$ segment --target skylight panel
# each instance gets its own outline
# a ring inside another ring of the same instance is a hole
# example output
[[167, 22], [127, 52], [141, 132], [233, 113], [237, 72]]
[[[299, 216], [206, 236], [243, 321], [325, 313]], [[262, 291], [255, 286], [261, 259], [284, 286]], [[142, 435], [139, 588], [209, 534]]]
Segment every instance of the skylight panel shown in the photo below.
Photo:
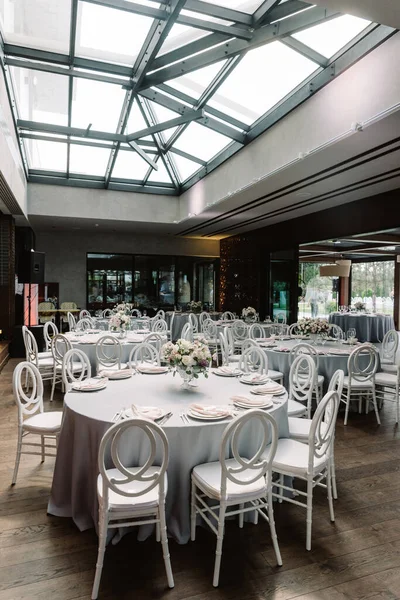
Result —
[[177, 167], [181, 182], [185, 181], [201, 168], [201, 165], [172, 152], [173, 159]]
[[197, 100], [211, 83], [220, 70], [224, 65], [226, 61], [221, 61], [219, 62], [197, 70], [190, 73], [168, 81], [166, 83], [177, 90], [182, 92], [196, 99]]
[[237, 10], [243, 12], [249, 13], [253, 13], [263, 2], [262, 0], [204, 0], [209, 4]]
[[192, 122], [179, 137], [174, 145], [176, 148], [193, 155], [205, 161], [210, 160], [232, 141], [230, 138], [194, 122]]
[[327, 57], [330, 58], [351, 41], [355, 37], [370, 25], [370, 21], [349, 15], [344, 15], [300, 32], [293, 35], [294, 38], [309, 46], [314, 50]]
[[118, 178], [142, 181], [144, 178], [148, 170], [148, 164], [133, 150], [131, 151], [119, 151], [117, 157], [112, 174], [112, 178]]
[[28, 156], [29, 168], [34, 169], [42, 169], [48, 171], [66, 172], [67, 162], [67, 143], [42, 141], [38, 140], [26, 140], [28, 149]]
[[158, 170], [152, 169], [152, 171], [147, 181], [165, 183], [170, 183], [171, 185], [171, 179], [165, 166], [161, 158], [159, 158], [157, 162]]
[[185, 45], [210, 34], [210, 32], [175, 23], [171, 29], [159, 52], [157, 56], [159, 56], [176, 49], [185, 46]]
[[66, 126], [68, 125], [68, 77], [51, 73], [33, 70], [17, 67], [10, 67], [14, 90], [16, 98], [19, 117], [24, 120], [28, 120]]
[[70, 172], [99, 176], [105, 176], [107, 166], [111, 151], [103, 148], [96, 148], [92, 146], [87, 146], [72, 144], [70, 146]]
[[76, 54], [80, 56], [132, 66], [145, 40], [153, 19], [145, 16], [125, 11], [84, 2], [79, 2], [78, 11], [76, 43]]
[[0, 5], [0, 28], [4, 34], [6, 43], [24, 46], [37, 49], [60, 52], [68, 52], [69, 44], [71, 9], [71, 2], [64, 0], [1, 0]]
[[72, 106], [72, 127], [86, 128], [92, 123], [91, 129], [100, 131], [111, 132], [116, 131], [125, 95], [125, 91], [117, 85], [100, 82], [92, 80], [76, 78], [74, 84]]
[[295, 88], [318, 68], [317, 64], [284, 45], [280, 42], [276, 41], [248, 52], [218, 89], [207, 104], [250, 125], [271, 108]]

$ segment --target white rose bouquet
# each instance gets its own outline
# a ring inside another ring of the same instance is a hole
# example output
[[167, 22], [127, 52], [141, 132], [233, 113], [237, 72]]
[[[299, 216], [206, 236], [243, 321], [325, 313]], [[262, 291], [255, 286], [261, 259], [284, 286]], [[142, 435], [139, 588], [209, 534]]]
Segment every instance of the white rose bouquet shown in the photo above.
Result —
[[192, 311], [193, 312], [200, 312], [202, 308], [202, 302], [200, 301], [193, 301], [189, 302], [187, 306], [188, 310]]
[[318, 318], [303, 318], [298, 321], [297, 326], [297, 330], [298, 334], [306, 335], [311, 334], [324, 334], [328, 333], [329, 329], [329, 324], [326, 319]]
[[131, 321], [131, 316], [122, 310], [113, 314], [110, 319], [109, 323], [109, 327], [110, 331], [124, 331], [128, 329], [130, 325]]
[[355, 301], [354, 307], [357, 311], [361, 312], [366, 310], [366, 305], [365, 303], [361, 301], [357, 301], [356, 303]]
[[123, 302], [119, 304], [118, 304], [113, 308], [113, 312], [114, 314], [123, 313], [126, 315], [130, 316], [133, 308], [133, 304], [124, 302]]
[[242, 318], [248, 321], [255, 321], [257, 317], [257, 313], [256, 309], [250, 306], [242, 309]]
[[192, 342], [182, 339], [178, 339], [175, 343], [169, 342], [164, 345], [161, 350], [161, 358], [175, 373], [177, 369], [183, 370], [188, 375], [196, 379], [202, 374], [207, 378], [208, 376], [208, 367], [211, 360], [211, 355], [208, 346], [200, 340]]

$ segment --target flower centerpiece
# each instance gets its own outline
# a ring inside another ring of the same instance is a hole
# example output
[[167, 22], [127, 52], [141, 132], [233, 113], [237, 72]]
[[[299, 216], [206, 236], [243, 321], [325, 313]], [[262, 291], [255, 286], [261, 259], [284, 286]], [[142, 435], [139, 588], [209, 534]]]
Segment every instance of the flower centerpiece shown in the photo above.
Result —
[[193, 301], [192, 299], [192, 301], [188, 303], [187, 308], [189, 311], [197, 313], [202, 311], [202, 302], [200, 301]]
[[200, 339], [193, 342], [179, 338], [176, 343], [168, 342], [161, 348], [161, 358], [170, 368], [174, 373], [178, 372], [184, 380], [184, 385], [188, 385], [192, 379], [197, 379], [201, 373], [207, 378], [208, 376], [208, 367], [211, 360], [211, 355], [208, 346]]
[[126, 335], [126, 332], [130, 325], [131, 321], [131, 316], [124, 311], [123, 309], [116, 311], [110, 318], [109, 325], [109, 331], [120, 332], [122, 338]]
[[126, 315], [130, 316], [133, 308], [133, 304], [124, 302], [117, 304], [113, 309], [113, 313], [115, 314], [122, 313]]
[[317, 335], [326, 334], [329, 332], [329, 324], [326, 319], [318, 318], [311, 318], [307, 317], [299, 320], [297, 324], [297, 332], [301, 335], [309, 335], [313, 337]]
[[366, 310], [366, 305], [365, 303], [361, 301], [358, 301], [354, 303], [354, 308], [355, 308], [357, 312], [361, 312]]
[[244, 320], [248, 322], [252, 322], [256, 321], [257, 315], [256, 309], [250, 306], [246, 308], [241, 309], [243, 310], [242, 311], [241, 315]]

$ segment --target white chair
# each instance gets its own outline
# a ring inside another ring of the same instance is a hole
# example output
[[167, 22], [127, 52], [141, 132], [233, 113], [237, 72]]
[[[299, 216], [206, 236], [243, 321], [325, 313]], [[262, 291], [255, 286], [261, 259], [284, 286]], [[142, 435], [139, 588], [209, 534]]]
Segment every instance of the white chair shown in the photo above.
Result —
[[140, 310], [135, 308], [131, 310], [131, 316], [133, 317], [140, 318], [142, 316]]
[[312, 398], [313, 390], [315, 389], [316, 375], [316, 367], [313, 358], [308, 354], [299, 354], [294, 360], [290, 368], [289, 377], [289, 394], [288, 415], [301, 417], [306, 413], [308, 418], [311, 418]]
[[62, 389], [64, 390], [63, 380], [62, 375], [62, 365], [64, 357], [67, 352], [72, 349], [71, 343], [65, 335], [61, 334], [58, 334], [52, 338], [51, 347], [53, 362], [52, 385], [50, 400], [52, 403], [54, 395], [55, 387], [57, 383], [62, 383]]
[[[39, 352], [36, 340], [31, 331], [26, 326], [22, 326], [22, 331], [26, 355], [26, 361], [34, 365], [39, 371], [43, 381], [52, 379], [53, 375], [54, 361], [52, 354], [49, 356], [48, 352], [41, 353]], [[28, 370], [24, 373], [28, 376]], [[25, 384], [28, 385], [28, 380]]]
[[44, 324], [48, 322], [53, 321], [55, 315], [54, 310], [54, 304], [51, 302], [40, 302], [38, 305], [38, 311], [45, 311], [52, 312], [52, 314], [48, 315], [39, 314], [39, 323], [44, 323]]
[[168, 326], [166, 321], [162, 318], [158, 318], [152, 322], [152, 324], [151, 328], [152, 332], [167, 335], [168, 330]]
[[96, 355], [98, 372], [103, 367], [109, 369], [114, 369], [118, 370], [127, 368], [127, 363], [122, 362], [122, 347], [120, 341], [114, 336], [110, 335], [106, 335], [99, 338], [96, 344]]
[[322, 395], [323, 388], [324, 382], [324, 376], [318, 374], [319, 366], [319, 356], [318, 351], [315, 347], [307, 343], [303, 342], [297, 344], [290, 349], [289, 358], [289, 365], [291, 365], [296, 357], [301, 354], [309, 354], [313, 359], [315, 363], [316, 369], [316, 384], [314, 389], [317, 405]]
[[226, 332], [219, 332], [219, 338], [221, 350], [222, 358], [222, 363], [225, 367], [234, 362], [236, 363], [240, 361], [240, 355], [235, 355], [231, 353], [231, 348], [229, 347], [229, 343], [226, 336]]
[[76, 325], [76, 320], [74, 316], [71, 312], [68, 312], [67, 314], [67, 318], [69, 330], [70, 332], [75, 331]]
[[286, 325], [287, 323], [287, 317], [285, 312], [279, 312], [275, 314], [274, 318], [274, 322], [279, 324], [283, 324]]
[[400, 368], [397, 367], [397, 373], [383, 371], [375, 374], [375, 386], [376, 398], [381, 408], [383, 406], [383, 402], [387, 399], [396, 403], [396, 423], [399, 423], [399, 400], [400, 378]]
[[52, 337], [53, 337], [59, 333], [58, 329], [54, 322], [52, 321], [47, 321], [44, 326], [44, 330], [43, 332], [45, 344], [46, 352], [42, 354], [48, 354], [46, 355], [50, 357], [52, 356], [51, 351], [51, 343]]
[[398, 365], [394, 363], [396, 363], [396, 356], [398, 348], [399, 340], [398, 336], [398, 332], [394, 330], [389, 330], [385, 335], [383, 339], [382, 347], [381, 352], [381, 366], [382, 370], [390, 373], [397, 374], [398, 369]]
[[203, 324], [206, 319], [209, 318], [209, 314], [207, 312], [203, 311], [199, 314], [199, 326], [200, 332], [203, 332]]
[[[275, 528], [272, 498], [272, 476], [271, 467], [278, 441], [278, 430], [276, 422], [273, 417], [261, 410], [250, 410], [231, 421], [224, 431], [220, 447], [220, 458], [218, 462], [207, 463], [196, 466], [192, 472], [191, 515], [191, 540], [195, 541], [197, 513], [208, 524], [217, 537], [213, 581], [213, 586], [218, 587], [222, 553], [225, 519], [230, 516], [239, 515], [239, 525], [243, 526], [243, 513], [255, 510], [269, 524], [272, 541], [278, 565], [282, 565], [280, 552]], [[260, 426], [262, 433], [261, 442], [256, 452], [250, 458], [239, 451], [241, 434], [248, 424]], [[206, 499], [218, 502], [211, 507]], [[238, 507], [233, 510], [227, 511], [228, 507]], [[269, 452], [265, 454], [267, 443]]]
[[341, 400], [346, 406], [345, 413], [344, 425], [347, 425], [350, 402], [355, 400], [359, 402], [359, 414], [362, 410], [362, 402], [364, 398], [366, 402], [366, 412], [368, 412], [369, 404], [371, 398], [373, 404], [378, 424], [380, 425], [380, 421], [377, 404], [375, 386], [375, 374], [377, 370], [378, 362], [378, 352], [371, 344], [362, 344], [354, 349], [351, 353], [348, 360], [348, 375], [344, 376], [343, 389], [343, 394]]
[[164, 310], [160, 309], [159, 309], [156, 314], [155, 313], [154, 319], [161, 319], [165, 320], [165, 314]]
[[[18, 440], [15, 466], [12, 479], [12, 486], [16, 483], [21, 454], [29, 454], [40, 455], [43, 463], [45, 456], [55, 456], [62, 419], [62, 412], [56, 411], [44, 412], [43, 405], [43, 383], [40, 372], [34, 364], [25, 361], [18, 364], [13, 372], [13, 388], [14, 398], [18, 408]], [[25, 439], [30, 435], [40, 436], [40, 443], [29, 442]], [[30, 392], [24, 391], [22, 382], [28, 378]], [[48, 444], [45, 440], [54, 440], [56, 444]], [[53, 449], [54, 453], [46, 452]], [[28, 451], [24, 448], [28, 446]], [[40, 447], [40, 451], [35, 450]]]
[[192, 331], [193, 339], [197, 339], [205, 337], [202, 335], [204, 334], [199, 332], [199, 322], [197, 317], [195, 313], [190, 313], [189, 316], [189, 322], [192, 328]]
[[242, 353], [242, 355], [244, 351], [251, 347], [258, 347], [258, 345], [256, 341], [252, 339], [248, 338], [243, 341], [241, 349]]
[[288, 335], [290, 335], [290, 337], [297, 336], [298, 334], [298, 322], [294, 323], [289, 326]]
[[78, 321], [75, 327], [75, 331], [87, 331], [94, 328], [94, 321], [89, 317], [84, 317]]
[[161, 352], [161, 348], [164, 342], [163, 338], [162, 337], [159, 333], [156, 333], [152, 332], [144, 338], [143, 342], [148, 343], [155, 347], [158, 353], [160, 354]]
[[[99, 473], [97, 481], [97, 491], [99, 506], [99, 543], [95, 577], [92, 590], [92, 600], [97, 599], [101, 577], [108, 529], [152, 524], [156, 524], [156, 539], [161, 542], [168, 584], [170, 588], [174, 587], [168, 544], [165, 511], [165, 499], [167, 491], [167, 470], [169, 455], [168, 441], [164, 431], [156, 424], [151, 421], [142, 419], [128, 419], [111, 426], [103, 437], [99, 449], [98, 457]], [[142, 450], [149, 448], [148, 458], [135, 467], [122, 464], [119, 449], [122, 440], [126, 439], [126, 433], [143, 438]], [[110, 463], [110, 453], [113, 468], [106, 468]], [[157, 450], [157, 466], [153, 466]]]
[[249, 373], [256, 372], [267, 375], [271, 379], [281, 384], [283, 383], [283, 373], [279, 371], [271, 370], [268, 367], [268, 358], [265, 352], [257, 346], [252, 346], [241, 352], [239, 364], [239, 368], [242, 372]]
[[[279, 439], [272, 467], [273, 472], [279, 474], [279, 480], [274, 482], [274, 486], [278, 489], [278, 493], [272, 493], [280, 502], [285, 501], [307, 509], [306, 524], [306, 549], [311, 551], [313, 492], [315, 486], [320, 486], [327, 489], [330, 518], [333, 523], [335, 519], [332, 495], [331, 462], [333, 440], [339, 404], [339, 397], [337, 391], [330, 391], [323, 398], [317, 408], [312, 421], [307, 444], [288, 438]], [[284, 476], [301, 479], [307, 481], [307, 491], [296, 490], [296, 494], [307, 502], [283, 495], [284, 490], [292, 491], [295, 489], [284, 484]]]
[[89, 311], [85, 309], [84, 309], [80, 311], [79, 316], [79, 320], [83, 319], [84, 318], [88, 317], [90, 318], [91, 316]]
[[344, 333], [341, 327], [335, 324], [330, 324], [329, 327], [329, 334], [332, 338], [340, 341], [344, 340]]
[[235, 315], [230, 311], [226, 311], [222, 313], [221, 319], [224, 320], [233, 320], [235, 319]]
[[[311, 419], [289, 417], [288, 421], [289, 423], [289, 432], [290, 438], [304, 443], [308, 443], [309, 435], [311, 427], [312, 421]], [[339, 369], [333, 375], [329, 384], [328, 391], [336, 391], [340, 400], [342, 393], [343, 387], [344, 371]], [[332, 454], [331, 460], [332, 470], [332, 487], [334, 499], [337, 499], [337, 492], [335, 468], [334, 453], [334, 441], [331, 448]], [[327, 410], [325, 411], [324, 420], [321, 426], [323, 428], [327, 426], [326, 421], [329, 415]]]
[[71, 349], [64, 354], [62, 362], [62, 380], [65, 391], [68, 391], [73, 383], [80, 382], [86, 379], [91, 379], [91, 365], [88, 356], [82, 351], [78, 349]]
[[190, 323], [187, 323], [183, 326], [181, 334], [181, 339], [182, 339], [193, 342], [193, 332], [192, 327]]
[[236, 319], [233, 323], [231, 329], [235, 347], [241, 348], [243, 341], [249, 337], [248, 331], [249, 329], [247, 324], [243, 320]]
[[102, 315], [103, 318], [108, 318], [112, 316], [112, 314], [113, 314], [111, 309], [107, 308], [108, 309], [104, 309]]
[[136, 368], [138, 364], [143, 363], [148, 363], [158, 365], [160, 365], [160, 354], [154, 346], [148, 342], [143, 342], [136, 347], [131, 350], [128, 363], [130, 368]]
[[[65, 312], [61, 313], [60, 319], [61, 333], [63, 328], [63, 324], [65, 321], [69, 323], [68, 315], [68, 311], [75, 310], [77, 310], [77, 306], [75, 302], [62, 302], [60, 306], [60, 310]], [[69, 326], [69, 330], [72, 331], [72, 330]], [[75, 322], [75, 317], [74, 320]]]
[[249, 338], [254, 339], [263, 338], [265, 337], [265, 333], [263, 327], [257, 323], [253, 323], [250, 327], [248, 333]]

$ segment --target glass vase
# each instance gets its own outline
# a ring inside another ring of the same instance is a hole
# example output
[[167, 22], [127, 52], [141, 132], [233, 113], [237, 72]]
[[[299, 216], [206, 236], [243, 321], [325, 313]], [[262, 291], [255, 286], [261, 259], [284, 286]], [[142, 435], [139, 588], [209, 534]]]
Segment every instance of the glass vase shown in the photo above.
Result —
[[177, 371], [179, 375], [182, 379], [182, 383], [181, 385], [182, 389], [190, 389], [195, 385], [194, 383], [194, 379], [193, 374], [190, 373], [190, 374], [186, 372], [186, 369], [182, 367], [177, 367]]

